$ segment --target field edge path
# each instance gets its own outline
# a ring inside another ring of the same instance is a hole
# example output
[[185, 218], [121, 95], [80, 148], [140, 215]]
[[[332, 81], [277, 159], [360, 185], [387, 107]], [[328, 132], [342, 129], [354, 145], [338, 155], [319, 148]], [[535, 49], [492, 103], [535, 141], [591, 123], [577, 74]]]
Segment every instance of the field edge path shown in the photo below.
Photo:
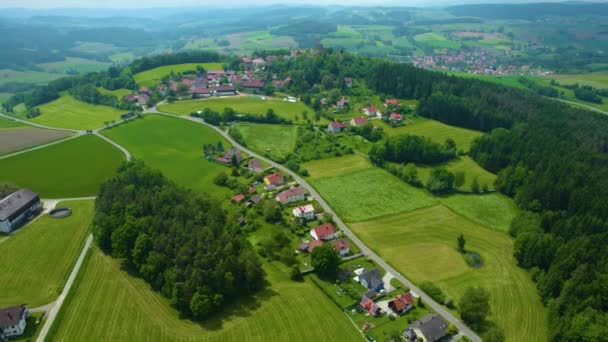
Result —
[[319, 202], [326, 212], [330, 213], [336, 223], [347, 236], [360, 248], [361, 252], [374, 261], [402, 283], [407, 286], [414, 292], [421, 296], [422, 300], [429, 305], [432, 309], [458, 328], [459, 332], [468, 337], [475, 342], [482, 342], [481, 338], [467, 326], [429, 296], [386, 262], [377, 254], [363, 243], [347, 226], [334, 211], [319, 193], [301, 177], [284, 166], [245, 148], [233, 139], [229, 134], [218, 127], [212, 125], [199, 118], [188, 116], [180, 116], [168, 113], [158, 111], [156, 107], [152, 107], [144, 112], [144, 114], [155, 114], [190, 121], [207, 126], [213, 129], [234, 146], [240, 149], [251, 156], [262, 160], [282, 171], [290, 175], [304, 187], [308, 190], [311, 195]]

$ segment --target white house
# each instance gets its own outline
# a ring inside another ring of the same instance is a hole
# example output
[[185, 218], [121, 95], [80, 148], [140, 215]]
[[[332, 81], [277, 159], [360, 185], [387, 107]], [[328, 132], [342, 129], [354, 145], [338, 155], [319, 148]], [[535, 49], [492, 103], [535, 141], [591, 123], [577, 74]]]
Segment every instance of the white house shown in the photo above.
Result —
[[27, 189], [21, 189], [1, 200], [0, 201], [0, 232], [9, 233], [24, 223], [39, 212], [41, 208], [41, 204], [39, 195]]
[[26, 328], [26, 321], [28, 317], [29, 313], [26, 305], [21, 305], [5, 308], [0, 309], [0, 339], [6, 339], [11, 337], [22, 336]]
[[315, 212], [314, 207], [310, 204], [302, 206], [299, 206], [293, 209], [292, 213], [295, 218], [303, 218], [307, 220], [311, 220], [315, 218]]

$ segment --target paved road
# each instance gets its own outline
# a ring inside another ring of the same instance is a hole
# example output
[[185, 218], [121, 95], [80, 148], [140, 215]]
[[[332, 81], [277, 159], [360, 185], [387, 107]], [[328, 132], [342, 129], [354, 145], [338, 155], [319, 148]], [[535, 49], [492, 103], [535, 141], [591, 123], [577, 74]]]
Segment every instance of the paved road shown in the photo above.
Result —
[[364, 244], [348, 227], [340, 218], [318, 192], [301, 177], [286, 167], [262, 156], [240, 145], [229, 136], [228, 133], [215, 126], [205, 123], [203, 119], [189, 116], [181, 116], [159, 112], [155, 106], [143, 112], [146, 113], [157, 114], [186, 120], [191, 121], [208, 126], [216, 131], [232, 144], [240, 149], [244, 152], [271, 165], [285, 173], [289, 174], [304, 187], [305, 187], [324, 209], [333, 216], [334, 221], [344, 233], [358, 246], [362, 253], [371, 259], [418, 295], [421, 296], [422, 300], [435, 311], [457, 327], [461, 333], [467, 336], [472, 340], [476, 342], [482, 342], [481, 338], [463, 323], [442, 306], [436, 302], [386, 262], [371, 249]]

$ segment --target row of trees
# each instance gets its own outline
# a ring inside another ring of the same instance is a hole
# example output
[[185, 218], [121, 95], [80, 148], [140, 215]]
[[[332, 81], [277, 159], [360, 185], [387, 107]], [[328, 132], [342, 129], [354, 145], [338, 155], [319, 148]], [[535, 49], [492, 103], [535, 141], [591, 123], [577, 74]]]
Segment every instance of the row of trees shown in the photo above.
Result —
[[406, 163], [431, 164], [441, 163], [450, 160], [456, 156], [456, 143], [451, 139], [447, 139], [443, 145], [438, 144], [425, 137], [415, 135], [403, 134], [405, 135], [394, 136], [387, 139], [382, 143], [376, 144], [370, 149], [369, 156], [371, 161], [382, 166], [385, 162]]
[[227, 217], [219, 204], [205, 195], [199, 195], [178, 186], [158, 172], [147, 167], [140, 161], [123, 164], [118, 170], [117, 175], [103, 184], [96, 201], [96, 211], [93, 223], [93, 230], [96, 242], [103, 251], [122, 260], [125, 266], [148, 282], [156, 290], [169, 299], [174, 306], [183, 314], [194, 319], [204, 319], [225, 303], [256, 292], [263, 286], [264, 277], [261, 265], [252, 247], [240, 231], [237, 224]]
[[189, 115], [202, 118], [208, 123], [217, 126], [237, 120], [250, 122], [261, 123], [286, 124], [291, 124], [290, 120], [279, 117], [274, 111], [273, 109], [268, 109], [264, 115], [244, 114], [238, 114], [233, 108], [226, 107], [221, 113], [217, 111], [207, 108], [204, 109], [200, 112], [194, 112]]

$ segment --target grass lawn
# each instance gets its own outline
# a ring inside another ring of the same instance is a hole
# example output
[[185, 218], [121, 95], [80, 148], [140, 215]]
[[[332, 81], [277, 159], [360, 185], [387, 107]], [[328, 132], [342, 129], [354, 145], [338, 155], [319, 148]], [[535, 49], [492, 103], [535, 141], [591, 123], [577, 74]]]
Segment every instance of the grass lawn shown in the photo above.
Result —
[[124, 89], [109, 90], [102, 87], [97, 87], [97, 89], [100, 93], [105, 94], [113, 95], [114, 96], [120, 100], [121, 99], [125, 96], [133, 92], [129, 89]]
[[0, 69], [0, 84], [11, 82], [16, 82], [36, 84], [45, 84], [51, 81], [66, 76], [60, 74], [44, 72], [36, 71], [20, 71], [8, 69]]
[[285, 157], [294, 150], [297, 135], [296, 126], [265, 124], [239, 124], [237, 127], [239, 132], [241, 133], [247, 145], [247, 147], [260, 154], [265, 155], [271, 158], [280, 159]]
[[184, 186], [222, 198], [230, 193], [229, 188], [216, 186], [213, 182], [213, 178], [220, 172], [230, 173], [230, 169], [213, 161], [206, 160], [203, 156], [203, 145], [222, 143], [225, 149], [230, 148], [230, 144], [211, 128], [184, 120], [156, 115], [147, 115], [142, 119], [134, 120], [111, 129], [102, 131], [104, 134], [130, 151], [134, 157], [144, 160], [148, 165], [161, 171], [166, 176]]
[[312, 184], [345, 221], [356, 222], [382, 216], [429, 206], [436, 204], [437, 200], [423, 190], [412, 187], [386, 171], [378, 168], [374, 168], [366, 170], [324, 178], [311, 180]]
[[[513, 256], [513, 241], [507, 234], [482, 226], [459, 215], [442, 205], [430, 207], [353, 224], [351, 228], [365, 242], [402, 273], [417, 283], [427, 280], [435, 283], [444, 289], [457, 302], [468, 286], [482, 286], [490, 292], [490, 301], [493, 314], [489, 318], [505, 330], [506, 341], [541, 341], [546, 339], [546, 315], [536, 289], [527, 272], [517, 267]], [[464, 234], [467, 249], [479, 253], [485, 262], [481, 268], [470, 268], [456, 249], [456, 239], [459, 234]]]
[[337, 158], [332, 158], [310, 161], [301, 165], [301, 168], [309, 171], [309, 179], [313, 180], [323, 178], [341, 175], [358, 171], [370, 169], [373, 167], [366, 157], [356, 154], [352, 154]]
[[45, 214], [32, 223], [0, 243], [0, 252], [3, 256], [0, 260], [0, 288], [0, 307], [25, 303], [31, 308], [49, 303], [55, 300], [59, 294], [81, 250], [94, 212], [94, 201], [71, 201], [59, 203], [59, 206], [68, 206], [73, 210], [72, 215], [63, 219], [55, 219]]
[[289, 280], [289, 271], [279, 263], [264, 264], [270, 286], [251, 299], [239, 301], [238, 305], [229, 305], [213, 319], [197, 324], [179, 317], [177, 312], [169, 305], [168, 300], [151, 290], [149, 285], [142, 280], [133, 277], [122, 271], [117, 261], [94, 249], [88, 258], [50, 334], [49, 340], [99, 341], [103, 340], [126, 341], [291, 341], [355, 341], [363, 339], [343, 313], [310, 281], [296, 282]]
[[124, 158], [122, 152], [96, 136], [88, 135], [47, 147], [0, 160], [0, 170], [2, 170], [2, 180], [16, 185], [20, 187], [27, 187], [40, 194], [41, 198], [64, 198], [96, 195], [100, 184], [113, 174]]
[[[458, 189], [466, 191], [470, 191], [473, 180], [476, 178], [480, 186], [487, 185], [490, 190], [494, 189], [494, 182], [497, 176], [479, 166], [474, 160], [467, 156], [461, 156], [456, 159], [441, 165], [447, 168], [450, 172], [454, 173], [461, 172], [465, 174], [464, 183]], [[437, 166], [418, 166], [418, 174], [421, 180], [426, 183], [430, 176], [431, 171]]]
[[5, 117], [0, 117], [0, 129], [7, 129], [21, 127], [27, 126], [26, 125], [19, 122], [4, 118]]
[[[244, 114], [264, 115], [268, 109], [273, 109], [276, 114], [280, 117], [294, 121], [297, 114], [301, 118], [301, 113], [307, 110], [309, 119], [314, 117], [314, 111], [303, 103], [299, 101], [295, 103], [287, 102], [277, 98], [267, 98], [264, 100], [258, 97], [240, 97], [212, 98], [211, 99], [193, 100], [178, 101], [171, 104], [166, 104], [159, 106], [159, 111], [181, 115], [188, 115], [193, 112], [207, 108], [221, 112], [227, 107], [233, 108], [236, 112]], [[328, 123], [327, 119], [321, 117], [321, 123]], [[304, 120], [298, 121], [304, 123]]]
[[440, 202], [454, 211], [477, 223], [506, 232], [508, 231], [511, 221], [517, 215], [518, 210], [513, 200], [499, 193], [495, 193], [484, 195], [475, 195], [455, 194], [440, 198]]
[[126, 112], [112, 107], [101, 105], [94, 105], [77, 100], [69, 95], [65, 95], [54, 101], [39, 106], [42, 115], [30, 120], [36, 123], [52, 127], [85, 130], [99, 128], [104, 126], [104, 122], [108, 122], [113, 120], [120, 121], [120, 115]]
[[458, 149], [468, 151], [473, 140], [483, 134], [482, 132], [472, 130], [448, 125], [434, 120], [421, 117], [407, 118], [413, 121], [404, 126], [391, 127], [385, 123], [378, 120], [373, 122], [374, 124], [379, 123], [379, 124], [389, 136], [404, 134], [410, 134], [429, 137], [428, 138], [442, 145], [448, 137], [454, 140]]
[[165, 76], [169, 75], [171, 71], [178, 73], [186, 71], [195, 71], [197, 66], [201, 66], [207, 70], [218, 70], [222, 69], [222, 63], [184, 63], [186, 64], [168, 65], [159, 67], [141, 72], [133, 75], [136, 82], [139, 86], [146, 86], [151, 87], [159, 84], [161, 79]]
[[81, 74], [105, 70], [112, 64], [89, 59], [73, 57], [67, 57], [64, 61], [54, 62], [40, 64], [36, 65], [41, 68], [45, 71], [53, 73], [66, 74], [71, 71], [75, 71]]

